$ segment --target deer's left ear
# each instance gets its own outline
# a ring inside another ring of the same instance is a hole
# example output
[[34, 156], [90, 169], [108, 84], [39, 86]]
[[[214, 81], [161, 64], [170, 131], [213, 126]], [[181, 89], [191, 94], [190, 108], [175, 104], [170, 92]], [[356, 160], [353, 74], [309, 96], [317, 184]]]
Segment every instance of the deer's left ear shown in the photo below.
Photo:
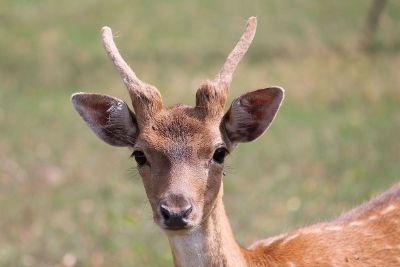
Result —
[[230, 108], [223, 118], [221, 127], [224, 129], [229, 139], [233, 144], [243, 142], [249, 142], [257, 138], [262, 135], [271, 123], [275, 116], [279, 108], [284, 96], [284, 90], [279, 87], [269, 87], [271, 88], [261, 89], [247, 93], [235, 99], [232, 103]]

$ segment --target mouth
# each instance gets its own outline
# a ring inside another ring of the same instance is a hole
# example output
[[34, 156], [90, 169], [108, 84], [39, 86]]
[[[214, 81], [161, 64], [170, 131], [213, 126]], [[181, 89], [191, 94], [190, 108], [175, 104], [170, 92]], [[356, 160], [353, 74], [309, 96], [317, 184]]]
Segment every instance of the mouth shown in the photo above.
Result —
[[169, 235], [184, 235], [190, 233], [194, 231], [199, 227], [197, 226], [188, 226], [181, 228], [163, 227], [162, 228], [168, 236]]
[[196, 223], [192, 222], [187, 222], [184, 224], [173, 225], [169, 225], [166, 223], [162, 221], [157, 223], [160, 227], [162, 229], [168, 232], [175, 232], [173, 233], [180, 232], [185, 232], [190, 231], [194, 229], [199, 226]]
[[176, 225], [170, 225], [163, 223], [162, 222], [161, 228], [168, 231], [183, 231], [192, 229], [194, 226], [190, 224], [187, 223], [183, 225], [184, 224]]
[[164, 230], [173, 231], [178, 231], [187, 230], [191, 228], [185, 227], [187, 226], [183, 227], [179, 227], [169, 226], [164, 226], [163, 228]]

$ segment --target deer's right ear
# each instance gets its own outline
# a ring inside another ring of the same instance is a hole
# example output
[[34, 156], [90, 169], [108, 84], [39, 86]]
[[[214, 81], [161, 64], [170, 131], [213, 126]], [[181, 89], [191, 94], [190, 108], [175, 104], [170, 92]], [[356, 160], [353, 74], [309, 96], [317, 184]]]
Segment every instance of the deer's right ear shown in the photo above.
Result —
[[79, 114], [87, 124], [100, 139], [109, 144], [115, 146], [134, 146], [139, 131], [134, 113], [130, 110], [126, 103], [119, 99], [107, 95], [86, 93], [77, 93], [72, 95], [71, 102]]

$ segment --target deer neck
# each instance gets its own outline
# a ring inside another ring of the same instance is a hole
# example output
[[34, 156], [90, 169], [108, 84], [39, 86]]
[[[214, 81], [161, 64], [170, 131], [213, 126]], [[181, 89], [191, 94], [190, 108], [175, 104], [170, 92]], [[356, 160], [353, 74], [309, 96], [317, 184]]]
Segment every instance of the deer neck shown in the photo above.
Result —
[[221, 196], [217, 201], [212, 211], [205, 221], [198, 227], [189, 232], [179, 233], [169, 232], [168, 237], [174, 260], [175, 266], [181, 267], [192, 266], [246, 266], [244, 257], [239, 246], [235, 240], [227, 217], [225, 211]]

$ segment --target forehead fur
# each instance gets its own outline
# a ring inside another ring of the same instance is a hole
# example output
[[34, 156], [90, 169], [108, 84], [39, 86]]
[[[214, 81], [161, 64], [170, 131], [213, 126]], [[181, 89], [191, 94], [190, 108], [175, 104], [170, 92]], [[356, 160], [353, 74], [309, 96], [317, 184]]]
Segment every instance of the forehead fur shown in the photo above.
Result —
[[215, 145], [210, 143], [211, 140], [219, 140], [220, 138], [219, 127], [220, 119], [209, 120], [209, 118], [205, 120], [207, 110], [201, 108], [184, 105], [176, 105], [156, 114], [141, 131], [139, 139], [145, 142], [150, 147], [162, 150], [170, 150], [173, 148], [184, 147], [188, 150], [192, 150], [198, 147], [204, 147], [206, 144]]
[[174, 142], [185, 142], [189, 141], [194, 137], [201, 131], [204, 121], [200, 120], [198, 114], [194, 113], [194, 108], [187, 106], [181, 105], [177, 105], [164, 111], [158, 114], [154, 118], [151, 124], [151, 130], [155, 133], [160, 136], [168, 139]]

